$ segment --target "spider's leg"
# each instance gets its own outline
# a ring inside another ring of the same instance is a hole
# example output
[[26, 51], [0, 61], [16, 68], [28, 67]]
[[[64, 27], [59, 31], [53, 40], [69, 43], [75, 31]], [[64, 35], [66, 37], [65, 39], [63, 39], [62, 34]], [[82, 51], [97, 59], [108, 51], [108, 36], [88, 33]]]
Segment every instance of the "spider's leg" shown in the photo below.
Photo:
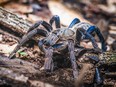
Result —
[[77, 29], [76, 34], [76, 42], [75, 43], [76, 47], [83, 48], [85, 47], [80, 46], [80, 44], [83, 34], [80, 30], [81, 29]]
[[102, 79], [100, 75], [100, 72], [98, 68], [95, 68], [95, 81], [97, 84], [98, 85], [102, 84], [103, 80], [102, 82]]
[[68, 40], [68, 49], [70, 54], [70, 58], [73, 70], [73, 74], [74, 78], [77, 78], [78, 74], [77, 65], [74, 51], [74, 41], [72, 40]]
[[87, 31], [82, 28], [78, 28], [80, 29], [77, 29], [76, 34], [76, 41], [77, 39], [76, 44], [77, 46], [80, 45], [80, 41], [83, 39], [86, 39], [86, 37], [91, 40], [92, 43], [94, 48], [95, 48], [99, 49], [97, 44], [93, 36], [87, 32], [85, 32]]
[[96, 42], [94, 37], [87, 32], [86, 33], [85, 37], [86, 35], [91, 41], [94, 48], [99, 49], [99, 48]]
[[61, 51], [67, 48], [67, 42], [62, 42], [64, 43], [60, 43], [54, 44], [52, 47], [55, 49], [53, 50]]
[[72, 28], [75, 24], [79, 23], [81, 21], [77, 18], [75, 18], [70, 24], [68, 28]]
[[46, 30], [50, 32], [52, 29], [51, 25], [44, 21], [39, 21], [37, 22], [30, 27], [27, 33], [40, 26], [40, 25], [44, 26]]
[[95, 31], [97, 35], [98, 36], [100, 41], [102, 45], [102, 50], [105, 51], [107, 50], [106, 44], [103, 36], [100, 31], [98, 27], [94, 26], [92, 26], [86, 31], [90, 34], [91, 34]]
[[48, 71], [53, 71], [54, 65], [52, 57], [53, 55], [53, 49], [54, 48], [50, 47], [46, 49], [45, 52], [45, 58], [46, 56], [44, 64], [44, 69]]
[[38, 46], [41, 51], [45, 52], [44, 41], [44, 39], [38, 41]]
[[56, 15], [52, 17], [49, 22], [51, 25], [51, 27], [54, 21], [55, 23], [56, 28], [60, 28], [61, 27], [60, 24], [60, 19], [58, 15]]
[[[67, 42], [62, 42], [64, 43], [59, 43], [52, 45], [53, 49], [59, 51], [64, 50], [67, 46]], [[40, 40], [38, 42], [39, 49], [44, 52], [45, 52], [44, 41], [44, 39]]]
[[12, 58], [15, 54], [20, 48], [23, 44], [31, 38], [36, 34], [38, 34], [43, 36], [47, 36], [47, 31], [40, 29], [35, 29], [31, 31], [22, 38], [19, 43], [15, 48], [13, 51], [9, 56], [9, 58]]

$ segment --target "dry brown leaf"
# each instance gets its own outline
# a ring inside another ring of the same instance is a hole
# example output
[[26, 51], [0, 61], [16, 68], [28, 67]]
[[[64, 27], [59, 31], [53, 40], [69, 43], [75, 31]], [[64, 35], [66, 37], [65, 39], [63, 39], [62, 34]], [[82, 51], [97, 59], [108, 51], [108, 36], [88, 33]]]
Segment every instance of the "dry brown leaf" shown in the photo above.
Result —
[[15, 12], [24, 13], [31, 13], [33, 10], [31, 6], [28, 6], [17, 3], [12, 2], [6, 5], [5, 6], [6, 9], [9, 9]]
[[107, 4], [109, 5], [116, 4], [116, 0], [107, 0]]
[[83, 83], [83, 80], [88, 71], [92, 66], [91, 64], [83, 64], [83, 68], [82, 68], [78, 77], [76, 78], [75, 83], [75, 87], [81, 87]]
[[3, 38], [2, 39], [2, 34], [0, 34], [0, 42], [2, 42]]
[[110, 45], [115, 41], [115, 39], [109, 36], [108, 35], [107, 43]]
[[42, 18], [38, 16], [31, 14], [28, 15], [28, 20], [34, 23], [35, 22], [40, 21], [38, 20], [42, 20]]
[[98, 5], [99, 8], [105, 12], [109, 13], [110, 14], [116, 14], [116, 5], [113, 3], [116, 3], [116, 0], [107, 0], [107, 6], [105, 5]]
[[116, 31], [114, 30], [109, 30], [110, 35], [111, 34], [115, 34], [116, 36]]
[[17, 44], [15, 44], [11, 46], [10, 46], [6, 44], [0, 44], [0, 53], [2, 53], [6, 55], [7, 56], [13, 51]]
[[11, 0], [0, 0], [0, 4], [10, 1]]
[[116, 26], [112, 25], [109, 26], [110, 30], [112, 30], [116, 31]]
[[116, 6], [115, 5], [109, 6], [99, 5], [98, 7], [105, 12], [109, 13], [110, 14], [115, 14], [116, 12]]

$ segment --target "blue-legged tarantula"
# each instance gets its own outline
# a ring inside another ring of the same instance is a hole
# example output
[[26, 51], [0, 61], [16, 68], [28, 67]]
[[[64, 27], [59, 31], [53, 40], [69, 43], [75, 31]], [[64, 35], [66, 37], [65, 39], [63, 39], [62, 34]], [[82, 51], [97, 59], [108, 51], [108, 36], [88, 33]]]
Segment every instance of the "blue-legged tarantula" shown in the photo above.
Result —
[[[44, 21], [40, 21], [36, 23], [32, 26], [30, 28], [27, 33], [22, 38], [19, 43], [10, 55], [9, 58], [12, 58], [14, 55], [19, 49], [22, 45], [36, 34], [43, 36], [45, 36], [40, 40], [38, 41], [38, 45], [41, 51], [45, 52], [46, 56], [46, 57], [50, 57], [47, 59], [48, 62], [45, 61], [44, 68], [46, 70], [53, 70], [53, 67], [52, 54], [50, 54], [50, 52], [53, 53], [54, 50], [58, 50], [59, 51], [63, 50], [68, 47], [68, 48], [70, 55], [72, 66], [74, 71], [73, 72], [74, 76], [77, 76], [78, 73], [77, 70], [76, 58], [75, 57], [74, 50], [75, 46], [80, 47], [80, 41], [84, 39], [90, 39], [95, 49], [99, 49], [93, 36], [94, 31], [95, 32], [99, 38], [102, 45], [101, 44], [102, 51], [106, 51], [106, 44], [104, 39], [98, 27], [95, 26], [84, 22], [79, 22], [81, 21], [77, 18], [76, 18], [72, 21], [68, 27], [61, 28], [60, 21], [60, 20], [59, 16], [55, 15], [50, 19], [49, 23], [48, 23]], [[56, 30], [54, 30], [52, 26], [55, 21]], [[41, 25], [46, 29], [40, 29], [39, 26]]]

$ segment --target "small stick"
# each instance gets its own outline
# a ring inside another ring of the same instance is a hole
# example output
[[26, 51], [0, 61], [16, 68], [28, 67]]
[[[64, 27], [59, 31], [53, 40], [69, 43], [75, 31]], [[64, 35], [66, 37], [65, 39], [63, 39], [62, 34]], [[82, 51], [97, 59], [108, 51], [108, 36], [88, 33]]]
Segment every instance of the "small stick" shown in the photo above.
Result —
[[79, 76], [77, 76], [77, 78], [75, 80], [75, 87], [82, 87], [83, 83], [83, 79], [85, 76], [87, 72], [87, 69], [88, 71], [90, 67], [91, 69], [91, 64], [83, 64], [83, 67], [80, 72]]
[[106, 76], [111, 77], [116, 77], [116, 72], [108, 72], [110, 73], [105, 73]]
[[68, 40], [68, 47], [70, 55], [70, 58], [73, 70], [73, 75], [75, 79], [78, 75], [77, 66], [75, 55], [74, 52], [74, 41], [72, 40]]

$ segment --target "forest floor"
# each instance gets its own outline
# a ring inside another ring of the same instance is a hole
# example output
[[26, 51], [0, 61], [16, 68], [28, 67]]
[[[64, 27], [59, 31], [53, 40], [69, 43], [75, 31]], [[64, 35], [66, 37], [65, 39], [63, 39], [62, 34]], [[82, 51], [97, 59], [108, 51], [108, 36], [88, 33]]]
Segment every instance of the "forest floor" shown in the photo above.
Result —
[[[80, 14], [84, 20], [85, 20], [90, 23], [94, 24], [99, 27], [107, 43], [107, 47], [108, 47], [107, 51], [115, 51], [116, 49], [116, 18], [115, 20], [116, 12], [116, 1], [114, 0], [89, 0], [85, 2], [85, 0], [79, 0], [81, 1], [73, 0], [68, 0], [60, 1], [56, 0], [56, 2], [61, 4], [61, 5], [65, 6], [68, 11], [72, 10]], [[44, 53], [40, 51], [39, 47], [37, 46], [37, 42], [33, 40], [31, 40], [25, 43], [15, 55], [16, 57], [29, 62], [38, 66], [39, 71], [43, 72], [39, 75], [31, 76], [28, 78], [31, 80], [37, 80], [54, 85], [54, 87], [56, 86], [61, 87], [74, 87], [74, 80], [72, 71], [70, 61], [66, 61], [65, 63], [61, 61], [59, 61], [59, 66], [56, 70], [51, 73], [46, 73], [40, 70], [43, 67], [45, 58], [44, 59], [45, 55]], [[39, 20], [44, 20], [48, 22], [50, 18], [54, 15], [58, 15], [62, 18], [61, 21], [61, 25], [63, 26], [67, 26], [70, 25], [64, 21], [68, 21], [65, 18], [65, 16], [63, 21], [63, 14], [55, 14], [50, 3], [52, 3], [52, 0], [48, 5], [48, 1], [46, 0], [33, 0], [29, 2], [25, 0], [13, 1], [7, 0], [4, 2], [0, 1], [0, 6], [4, 7], [5, 9], [9, 10], [13, 13], [15, 13], [25, 19], [34, 23]], [[16, 36], [12, 36], [12, 35], [4, 31], [3, 32], [0, 26], [0, 56], [4, 56], [8, 57], [18, 43], [18, 39], [20, 39], [20, 37]], [[95, 68], [92, 67], [87, 74], [84, 79], [84, 83], [87, 85], [84, 87], [93, 87], [93, 82], [95, 72]], [[92, 48], [92, 46], [91, 42], [86, 42], [82, 41], [81, 44], [83, 46], [86, 48]], [[116, 86], [116, 80], [111, 78], [109, 78], [104, 81], [110, 82], [110, 83]], [[97, 42], [99, 47], [100, 47], [100, 43], [97, 37], [95, 36]], [[0, 78], [0, 85], [3, 86], [7, 84], [2, 84], [3, 81]], [[64, 55], [63, 55], [57, 55], [63, 58], [67, 57]], [[37, 87], [46, 87], [42, 85], [41, 85]], [[55, 58], [56, 57], [58, 56], [54, 54]], [[71, 14], [76, 14], [72, 12]], [[10, 87], [10, 86], [8, 83], [7, 85]], [[59, 10], [64, 10], [62, 9], [61, 9]], [[71, 22], [70, 20], [69, 24]], [[68, 15], [67, 18], [68, 20]]]

